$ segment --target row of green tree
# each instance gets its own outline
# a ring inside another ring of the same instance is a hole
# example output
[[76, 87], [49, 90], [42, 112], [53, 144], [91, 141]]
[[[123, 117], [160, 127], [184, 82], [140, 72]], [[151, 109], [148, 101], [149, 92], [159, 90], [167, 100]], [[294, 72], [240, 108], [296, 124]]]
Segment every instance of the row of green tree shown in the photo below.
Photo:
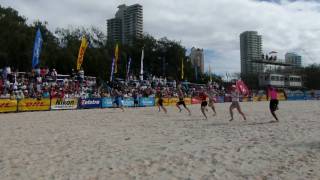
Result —
[[[111, 69], [112, 59], [114, 56], [115, 43], [108, 42], [105, 33], [94, 27], [88, 28], [63, 29], [59, 27], [54, 33], [47, 29], [47, 22], [42, 22], [38, 21], [28, 25], [25, 17], [20, 16], [17, 11], [11, 8], [4, 8], [0, 6], [0, 67], [10, 66], [19, 71], [31, 71], [31, 65], [33, 46], [36, 30], [40, 28], [43, 39], [43, 44], [40, 59], [40, 67], [56, 68], [58, 72], [64, 74], [70, 73], [75, 68], [82, 35], [86, 37], [89, 43], [84, 57], [84, 61], [82, 66], [86, 75], [95, 76], [105, 80], [109, 79]], [[184, 60], [184, 79], [191, 81], [196, 81], [195, 70], [187, 59], [186, 55], [186, 49], [182, 46], [180, 42], [170, 40], [166, 38], [156, 39], [150, 35], [144, 35], [143, 39], [136, 39], [130, 46], [126, 45], [119, 45], [119, 72], [115, 77], [125, 78], [129, 58], [132, 59], [131, 67], [130, 71], [135, 75], [139, 75], [141, 54], [142, 49], [144, 46], [144, 70], [147, 74], [151, 74], [157, 76], [165, 76], [171, 79], [181, 80], [181, 64]], [[208, 76], [199, 74], [198, 80], [203, 82], [208, 80]]]

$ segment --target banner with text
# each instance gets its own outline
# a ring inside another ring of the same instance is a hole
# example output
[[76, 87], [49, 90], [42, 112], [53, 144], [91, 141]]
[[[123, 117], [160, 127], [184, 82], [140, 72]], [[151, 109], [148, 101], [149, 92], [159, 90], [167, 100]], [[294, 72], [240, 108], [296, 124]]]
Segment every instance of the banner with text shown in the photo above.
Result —
[[76, 98], [71, 98], [57, 99], [55, 98], [51, 100], [51, 109], [54, 110], [68, 110], [77, 109], [78, 103], [78, 99]]
[[79, 104], [79, 108], [85, 108], [83, 109], [92, 108], [101, 108], [102, 100], [101, 98], [90, 98], [86, 99], [80, 99], [79, 102], [80, 100]]
[[109, 108], [113, 107], [113, 98], [102, 98], [102, 108]]
[[34, 99], [23, 99], [18, 102], [18, 111], [43, 111], [50, 110], [50, 99], [40, 99], [42, 100]]
[[0, 99], [0, 113], [3, 112], [16, 112], [17, 110], [17, 102], [16, 100], [4, 99]]
[[147, 98], [140, 98], [139, 101], [139, 105], [143, 107], [154, 106], [155, 104], [155, 98], [153, 97], [149, 97]]

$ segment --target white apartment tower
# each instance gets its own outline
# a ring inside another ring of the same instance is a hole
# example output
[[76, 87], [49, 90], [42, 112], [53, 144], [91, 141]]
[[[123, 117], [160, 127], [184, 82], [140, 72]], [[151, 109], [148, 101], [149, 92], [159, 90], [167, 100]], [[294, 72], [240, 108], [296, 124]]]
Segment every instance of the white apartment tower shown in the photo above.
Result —
[[118, 6], [118, 10], [115, 15], [115, 18], [109, 19], [107, 20], [108, 32], [108, 41], [116, 42], [120, 42], [123, 44], [131, 44], [134, 38], [142, 38], [143, 32], [143, 8], [140, 4], [136, 4], [130, 6], [126, 6], [125, 4]]

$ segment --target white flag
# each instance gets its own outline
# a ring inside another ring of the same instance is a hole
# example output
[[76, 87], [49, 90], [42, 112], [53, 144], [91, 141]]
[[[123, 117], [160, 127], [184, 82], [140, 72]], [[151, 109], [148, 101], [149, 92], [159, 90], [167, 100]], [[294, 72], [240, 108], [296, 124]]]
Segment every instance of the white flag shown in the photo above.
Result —
[[143, 66], [144, 54], [144, 48], [142, 49], [141, 60], [141, 65], [140, 76], [140, 80], [143, 80], [143, 72], [144, 74], [143, 70]]

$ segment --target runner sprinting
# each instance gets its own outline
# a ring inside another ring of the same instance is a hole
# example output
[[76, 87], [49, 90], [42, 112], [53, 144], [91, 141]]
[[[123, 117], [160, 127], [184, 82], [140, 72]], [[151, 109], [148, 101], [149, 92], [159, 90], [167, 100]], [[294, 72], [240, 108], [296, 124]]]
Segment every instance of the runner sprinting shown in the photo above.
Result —
[[239, 98], [240, 94], [238, 89], [237, 89], [235, 85], [232, 85], [231, 95], [232, 99], [232, 102], [229, 108], [231, 119], [228, 121], [233, 121], [233, 109], [237, 108], [236, 109], [238, 110], [239, 114], [241, 114], [244, 120], [246, 120], [246, 116], [245, 115], [241, 110], [241, 108], [239, 102]]
[[214, 98], [217, 94], [213, 87], [211, 87], [209, 86], [208, 94], [209, 98], [209, 105], [207, 106], [211, 107], [212, 111], [214, 112], [213, 116], [217, 115], [216, 114], [216, 112], [214, 104], [215, 101]]
[[115, 99], [113, 103], [114, 104], [115, 104], [117, 108], [120, 108], [124, 113], [124, 110], [122, 102], [122, 94], [120, 90], [117, 89], [119, 88], [115, 88], [114, 91], [114, 95]]
[[162, 109], [167, 115], [167, 110], [166, 109], [163, 105], [162, 93], [161, 90], [158, 92], [158, 100], [157, 105], [159, 110], [157, 111], [160, 112], [161, 110]]
[[180, 105], [184, 105], [182, 106], [188, 111], [189, 115], [191, 115], [191, 111], [187, 107], [184, 100], [184, 94], [180, 86], [178, 86], [178, 96], [179, 100], [176, 104], [176, 105], [181, 113], [182, 109], [181, 110]]
[[277, 92], [275, 88], [269, 85], [268, 87], [267, 94], [267, 99], [269, 100], [270, 97], [270, 101], [269, 108], [271, 113], [274, 118], [275, 118], [276, 122], [279, 122], [278, 118], [274, 112], [278, 110], [278, 106], [279, 102], [277, 96]]
[[208, 104], [207, 99], [208, 96], [203, 87], [201, 87], [201, 92], [199, 93], [199, 97], [201, 101], [201, 110], [202, 114], [206, 117], [204, 118], [207, 119], [207, 115], [206, 115], [205, 111], [208, 111], [208, 109], [206, 108]]

